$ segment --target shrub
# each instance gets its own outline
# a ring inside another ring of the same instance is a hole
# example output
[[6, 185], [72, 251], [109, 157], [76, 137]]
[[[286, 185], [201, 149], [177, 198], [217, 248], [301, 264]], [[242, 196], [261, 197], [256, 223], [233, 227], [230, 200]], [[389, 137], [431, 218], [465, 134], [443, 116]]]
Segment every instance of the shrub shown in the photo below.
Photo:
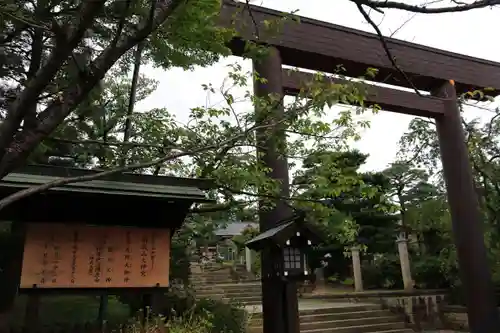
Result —
[[251, 268], [252, 272], [255, 276], [260, 277], [261, 275], [261, 254], [260, 252], [256, 252], [252, 259], [253, 259]]
[[[106, 326], [112, 331], [126, 333], [136, 332], [147, 333], [245, 333], [247, 317], [245, 311], [236, 304], [230, 304], [210, 299], [195, 300], [190, 294], [178, 292], [170, 292], [165, 295], [159, 314], [149, 314], [145, 316], [139, 311], [136, 316], [129, 317], [129, 308], [113, 297], [109, 298]], [[80, 327], [89, 324], [95, 327], [99, 304], [98, 298], [89, 296], [61, 296], [59, 297], [48, 297], [42, 300], [40, 315], [40, 325], [47, 327]], [[11, 326], [13, 328], [21, 328], [24, 324], [24, 309], [25, 297], [20, 297]]]
[[214, 333], [244, 333], [246, 326], [246, 312], [237, 304], [228, 304], [221, 301], [206, 299], [196, 300], [193, 295], [182, 291], [172, 291], [164, 295], [160, 310], [162, 316], [167, 322], [183, 320], [186, 321], [197, 319], [209, 321], [211, 326], [209, 332]]
[[[447, 275], [443, 270], [443, 264], [440, 258], [435, 256], [423, 256], [415, 258], [412, 262], [412, 272], [413, 278], [419, 288], [435, 289], [444, 288], [449, 288], [452, 284]], [[454, 277], [458, 276], [458, 272], [456, 272]]]
[[[89, 296], [66, 295], [64, 296], [45, 296], [40, 298], [39, 313], [39, 324], [45, 326], [94, 324], [97, 320], [99, 308], [99, 297]], [[109, 295], [106, 320], [112, 325], [125, 322], [129, 316], [129, 306], [119, 302], [117, 298]], [[25, 309], [28, 297], [24, 295], [17, 298], [11, 313], [10, 322], [10, 327], [21, 328], [24, 324]]]
[[397, 255], [385, 254], [368, 261], [363, 261], [362, 266], [363, 281], [366, 289], [399, 289], [403, 286], [399, 259]]
[[194, 333], [207, 333], [211, 332], [212, 326], [208, 315], [203, 317], [197, 316], [188, 316], [171, 318], [168, 322], [163, 316], [159, 315], [148, 317], [145, 321], [141, 321], [139, 316], [130, 320], [128, 324], [123, 326], [119, 331], [122, 333]]
[[206, 314], [206, 315], [202, 317], [198, 316], [190, 316], [171, 319], [166, 325], [169, 333], [207, 333], [212, 332], [213, 326], [210, 319], [210, 314]]
[[185, 285], [189, 284], [190, 270], [190, 259], [187, 250], [189, 246], [189, 239], [186, 237], [179, 231], [172, 237], [170, 255], [170, 272], [169, 277], [170, 281], [174, 282], [178, 281]]
[[193, 312], [194, 316], [203, 317], [209, 315], [209, 319], [212, 325], [210, 332], [213, 333], [244, 333], [246, 329], [246, 320], [247, 322], [246, 312], [238, 304], [228, 304], [223, 302], [210, 299], [202, 299], [196, 302]]

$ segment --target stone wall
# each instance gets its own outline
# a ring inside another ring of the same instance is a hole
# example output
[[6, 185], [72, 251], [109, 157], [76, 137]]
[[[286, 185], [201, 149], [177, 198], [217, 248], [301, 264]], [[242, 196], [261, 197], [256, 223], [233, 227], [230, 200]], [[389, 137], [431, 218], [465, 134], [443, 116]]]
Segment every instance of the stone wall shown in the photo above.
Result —
[[417, 331], [425, 329], [441, 329], [446, 327], [442, 319], [443, 315], [441, 310], [447, 295], [447, 290], [435, 290], [391, 291], [385, 290], [383, 291], [373, 291], [353, 292], [330, 294], [303, 295], [302, 298], [318, 298], [332, 300], [342, 300], [351, 302], [374, 303], [381, 304], [383, 308], [389, 309], [394, 312], [404, 315], [408, 324]]

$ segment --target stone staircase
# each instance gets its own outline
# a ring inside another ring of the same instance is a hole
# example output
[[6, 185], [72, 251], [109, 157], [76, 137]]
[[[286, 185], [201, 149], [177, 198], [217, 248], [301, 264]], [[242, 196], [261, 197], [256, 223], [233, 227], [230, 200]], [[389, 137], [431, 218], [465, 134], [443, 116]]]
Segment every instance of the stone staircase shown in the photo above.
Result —
[[214, 264], [202, 267], [197, 264], [191, 264], [191, 285], [195, 292], [196, 298], [208, 298], [217, 299], [234, 302], [245, 306], [261, 304], [261, 284], [254, 277], [247, 273], [245, 267], [241, 265], [230, 267], [224, 267]]
[[[379, 304], [368, 304], [328, 301], [322, 301], [318, 304], [312, 304], [300, 300], [300, 333], [410, 333], [414, 331], [406, 327], [404, 320], [401, 316], [385, 309]], [[244, 305], [250, 313], [250, 320], [247, 333], [262, 333], [262, 326], [261, 299], [261, 283], [247, 274], [243, 267], [226, 267], [214, 264], [203, 267], [197, 264], [191, 264], [191, 283], [197, 298], [210, 298]]]
[[[387, 310], [383, 310], [380, 305], [362, 305], [350, 304], [346, 306], [314, 309], [300, 310], [300, 332], [303, 333], [412, 333], [413, 329], [407, 328], [401, 317]], [[251, 317], [247, 333], [262, 333], [262, 313], [254, 313]]]
[[199, 287], [195, 288], [197, 298], [205, 298], [220, 299], [224, 301], [236, 303], [243, 306], [260, 305], [261, 303], [261, 286], [259, 282], [240, 282], [242, 283], [223, 284], [215, 285], [204, 287]]

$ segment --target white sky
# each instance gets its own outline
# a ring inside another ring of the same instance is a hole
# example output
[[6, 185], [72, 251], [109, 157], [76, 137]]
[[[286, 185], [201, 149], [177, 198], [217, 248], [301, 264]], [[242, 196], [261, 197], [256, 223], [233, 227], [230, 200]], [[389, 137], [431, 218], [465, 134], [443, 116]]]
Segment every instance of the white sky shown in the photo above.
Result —
[[[500, 47], [492, 32], [500, 31], [500, 8], [475, 10], [463, 13], [430, 15], [422, 14], [416, 16], [403, 26], [396, 34], [396, 38], [481, 58], [500, 62]], [[158, 89], [149, 97], [138, 105], [138, 109], [148, 109], [156, 107], [165, 107], [171, 112], [175, 114], [180, 122], [186, 122], [190, 107], [207, 105], [207, 95], [201, 88], [201, 84], [212, 83], [218, 88], [227, 76], [226, 65], [238, 61], [248, 70], [252, 69], [250, 62], [234, 57], [230, 57], [209, 68], [198, 68], [193, 71], [184, 71], [178, 68], [166, 71], [144, 66], [140, 72], [159, 81]], [[352, 146], [370, 154], [368, 162], [363, 169], [368, 170], [381, 170], [394, 160], [397, 149], [397, 142], [406, 129], [411, 117], [387, 112], [382, 112], [376, 115], [365, 115], [371, 122], [371, 128], [364, 131], [361, 139]], [[297, 10], [299, 15], [372, 32], [372, 28], [364, 21], [356, 6], [347, 0], [316, 0], [310, 1], [288, 0], [266, 0], [252, 3], [286, 12]], [[390, 35], [414, 14], [396, 10], [387, 10], [380, 27], [384, 34]], [[491, 112], [470, 107], [466, 114], [467, 119], [478, 117], [485, 118], [491, 117]], [[382, 20], [382, 15], [372, 12], [371, 17], [378, 23]], [[406, 0], [400, 1], [422, 3], [422, 1]], [[442, 5], [447, 5], [448, 1], [443, 1]]]

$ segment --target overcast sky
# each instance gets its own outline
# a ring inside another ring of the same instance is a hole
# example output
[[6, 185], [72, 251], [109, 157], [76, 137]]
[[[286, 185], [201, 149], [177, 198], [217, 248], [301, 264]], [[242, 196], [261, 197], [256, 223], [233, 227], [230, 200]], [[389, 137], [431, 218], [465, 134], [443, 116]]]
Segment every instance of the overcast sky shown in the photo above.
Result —
[[[385, 35], [390, 35], [396, 30], [395, 38], [401, 39], [450, 51], [500, 62], [500, 46], [493, 33], [500, 30], [500, 8], [469, 11], [465, 13], [428, 15], [424, 14], [417, 15], [405, 24], [414, 14], [396, 10], [387, 10], [383, 19], [381, 14], [371, 14], [376, 22], [381, 22], [380, 26]], [[217, 87], [221, 85], [227, 75], [226, 65], [238, 61], [249, 71], [252, 63], [234, 57], [230, 57], [209, 68], [198, 68], [192, 72], [175, 69], [167, 71], [156, 69], [146, 66], [142, 68], [142, 73], [159, 81], [159, 88], [149, 97], [139, 105], [137, 109], [148, 109], [158, 107], [165, 107], [177, 116], [180, 122], [185, 122], [190, 108], [216, 103], [216, 100], [207, 101], [207, 96], [201, 88], [201, 84], [212, 83]], [[365, 115], [371, 122], [371, 128], [364, 131], [361, 140], [352, 145], [371, 156], [365, 166], [365, 170], [382, 170], [394, 159], [397, 149], [397, 142], [406, 129], [411, 117], [387, 112], [382, 112], [376, 115]], [[372, 32], [372, 28], [364, 21], [356, 6], [347, 0], [313, 0], [309, 1], [289, 0], [266, 0], [252, 3], [286, 12], [299, 10], [298, 15]], [[481, 117], [485, 119], [491, 116], [491, 112], [469, 107], [466, 114], [467, 118]], [[401, 0], [405, 2], [416, 2], [412, 0]], [[448, 1], [443, 1], [442, 5], [447, 5]]]

